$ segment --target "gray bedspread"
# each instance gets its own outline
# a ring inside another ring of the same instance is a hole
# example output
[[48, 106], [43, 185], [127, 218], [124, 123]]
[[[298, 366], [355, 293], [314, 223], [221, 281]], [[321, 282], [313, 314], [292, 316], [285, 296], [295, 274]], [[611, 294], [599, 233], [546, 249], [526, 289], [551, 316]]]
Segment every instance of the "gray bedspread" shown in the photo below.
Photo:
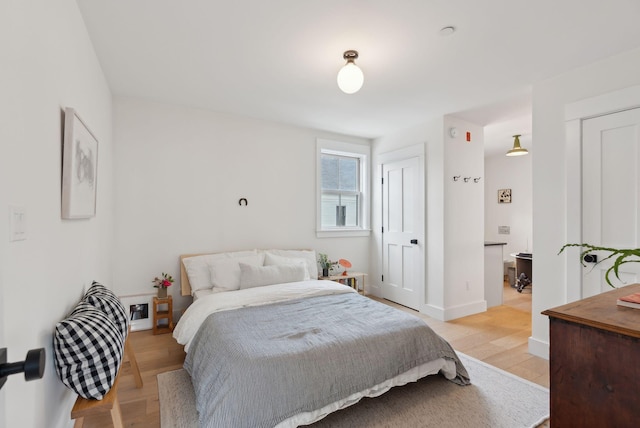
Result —
[[192, 377], [201, 427], [271, 427], [296, 414], [317, 409], [382, 382], [421, 364], [443, 357], [456, 361], [457, 376], [453, 381], [462, 385], [469, 383], [468, 374], [449, 343], [435, 333], [419, 318], [357, 294], [343, 294], [299, 299], [286, 302], [214, 313], [207, 318], [192, 341], [184, 366]]

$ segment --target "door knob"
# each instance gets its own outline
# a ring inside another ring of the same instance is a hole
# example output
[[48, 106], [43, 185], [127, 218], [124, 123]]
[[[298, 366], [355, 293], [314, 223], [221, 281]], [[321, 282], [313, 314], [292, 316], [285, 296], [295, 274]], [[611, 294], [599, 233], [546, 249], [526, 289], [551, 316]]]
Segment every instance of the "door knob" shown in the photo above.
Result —
[[6, 348], [2, 348], [0, 351], [0, 389], [4, 385], [7, 376], [24, 372], [25, 381], [28, 381], [42, 378], [44, 373], [46, 357], [44, 348], [34, 349], [28, 351], [25, 361], [13, 363], [6, 363]]
[[410, 242], [412, 244], [418, 244], [418, 240], [416, 239], [411, 239]]

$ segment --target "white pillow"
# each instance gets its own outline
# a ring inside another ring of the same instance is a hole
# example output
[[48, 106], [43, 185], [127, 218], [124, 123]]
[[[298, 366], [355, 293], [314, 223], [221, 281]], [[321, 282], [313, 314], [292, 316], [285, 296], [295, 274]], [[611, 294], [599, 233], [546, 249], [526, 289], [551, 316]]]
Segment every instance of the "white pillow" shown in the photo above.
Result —
[[209, 267], [211, 282], [214, 292], [231, 291], [240, 289], [240, 263], [256, 266], [263, 266], [264, 254], [255, 254], [257, 255], [242, 257], [234, 257], [216, 260], [212, 261]]
[[188, 277], [192, 292], [192, 294], [199, 290], [212, 288], [209, 265], [212, 261], [227, 258], [229, 257], [223, 253], [218, 254], [214, 254], [197, 256], [185, 258], [182, 260]]
[[270, 250], [266, 250], [266, 254], [269, 254], [291, 258], [299, 258], [304, 259], [307, 264], [307, 268], [309, 273], [310, 279], [315, 280], [318, 278], [318, 268], [315, 250], [285, 250], [274, 249]]
[[306, 260], [302, 258], [284, 257], [269, 253], [265, 253], [265, 258], [264, 265], [267, 266], [301, 266], [304, 268], [305, 274], [304, 280], [309, 280], [311, 277], [308, 269]]
[[243, 257], [258, 254], [256, 250], [249, 250], [245, 251], [231, 252], [223, 253], [209, 254], [190, 257], [185, 258], [182, 260], [188, 277], [192, 292], [192, 296], [197, 291], [205, 289], [212, 289], [213, 285], [211, 281], [210, 266], [213, 261], [223, 259], [238, 257]]
[[287, 265], [257, 266], [247, 264], [240, 262], [239, 267], [241, 272], [240, 279], [240, 289], [244, 289], [275, 284], [286, 283], [304, 280], [306, 272], [306, 267], [301, 264], [295, 265], [291, 264]]

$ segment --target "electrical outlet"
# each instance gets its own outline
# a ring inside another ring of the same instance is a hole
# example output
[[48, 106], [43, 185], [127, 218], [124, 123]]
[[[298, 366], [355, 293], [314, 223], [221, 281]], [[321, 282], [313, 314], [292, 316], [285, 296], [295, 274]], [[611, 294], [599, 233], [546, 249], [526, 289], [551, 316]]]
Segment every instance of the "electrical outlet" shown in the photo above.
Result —
[[23, 240], [27, 239], [26, 208], [23, 206], [11, 205], [9, 206], [10, 214], [10, 241], [16, 241]]

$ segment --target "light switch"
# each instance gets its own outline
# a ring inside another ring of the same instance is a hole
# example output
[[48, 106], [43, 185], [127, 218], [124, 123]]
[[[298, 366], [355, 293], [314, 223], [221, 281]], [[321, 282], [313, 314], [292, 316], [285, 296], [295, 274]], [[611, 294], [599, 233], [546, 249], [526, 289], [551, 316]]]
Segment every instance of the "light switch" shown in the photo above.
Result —
[[23, 240], [27, 239], [26, 208], [23, 206], [11, 205], [9, 206], [10, 218], [10, 241], [16, 241]]

